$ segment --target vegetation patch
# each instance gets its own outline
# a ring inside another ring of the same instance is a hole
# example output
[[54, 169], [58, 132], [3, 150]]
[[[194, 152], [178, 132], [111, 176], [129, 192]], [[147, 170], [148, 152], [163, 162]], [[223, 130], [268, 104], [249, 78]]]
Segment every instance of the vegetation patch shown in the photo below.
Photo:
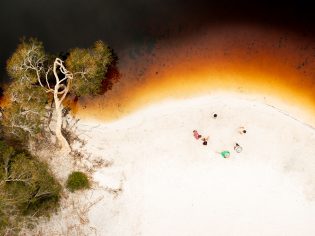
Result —
[[40, 161], [35, 157], [25, 152], [16, 150], [12, 147], [8, 145], [3, 141], [0, 141], [0, 235], [13, 235], [17, 234], [24, 221], [30, 217], [47, 216], [52, 212], [57, 209], [59, 201], [61, 189], [61, 186], [53, 176], [49, 170], [47, 164]]
[[90, 185], [87, 175], [82, 172], [76, 171], [77, 172], [72, 172], [69, 176], [67, 181], [66, 186], [69, 190], [69, 191], [74, 192], [74, 191], [83, 189], [87, 189], [91, 186]]
[[[7, 61], [6, 70], [11, 81], [5, 85], [4, 89], [0, 88], [0, 95], [5, 101], [0, 108], [0, 235], [18, 235], [22, 227], [36, 225], [36, 217], [43, 215], [48, 215], [57, 208], [59, 202], [61, 187], [50, 171], [46, 163], [42, 162], [36, 157], [30, 154], [37, 150], [43, 150], [52, 144], [68, 155], [71, 151], [71, 145], [76, 141], [84, 145], [75, 133], [74, 126], [77, 122], [68, 122], [69, 108], [65, 107], [65, 101], [69, 102], [71, 97], [75, 97], [76, 101], [83, 96], [95, 96], [104, 93], [112, 88], [113, 83], [119, 79], [119, 74], [116, 68], [117, 58], [111, 48], [104, 42], [98, 41], [88, 48], [78, 48], [70, 49], [65, 53], [50, 54], [46, 52], [43, 43], [33, 38], [28, 39], [24, 38]], [[67, 187], [71, 192], [81, 189], [89, 188], [90, 184], [86, 174], [79, 172], [73, 172], [69, 177]]]

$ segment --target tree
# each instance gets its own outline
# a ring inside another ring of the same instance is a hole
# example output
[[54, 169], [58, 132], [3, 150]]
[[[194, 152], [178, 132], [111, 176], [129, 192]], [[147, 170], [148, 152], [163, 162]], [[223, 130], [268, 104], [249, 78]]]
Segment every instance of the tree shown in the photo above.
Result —
[[6, 127], [11, 127], [11, 132], [15, 135], [20, 135], [16, 129], [23, 133], [27, 133], [30, 136], [34, 136], [39, 129], [41, 124], [46, 123], [42, 120], [47, 118], [50, 111], [47, 107], [50, 101], [54, 105], [52, 110], [56, 118], [55, 127], [54, 129], [58, 146], [67, 151], [71, 151], [69, 145], [62, 133], [63, 117], [62, 113], [63, 107], [63, 102], [70, 93], [76, 96], [95, 95], [100, 94], [102, 82], [105, 78], [107, 70], [113, 61], [113, 55], [112, 51], [106, 44], [101, 41], [97, 41], [91, 48], [85, 49], [76, 48], [71, 50], [64, 58], [58, 57], [54, 57], [45, 52], [42, 42], [35, 39], [24, 40], [18, 46], [16, 50], [7, 62], [7, 70], [10, 77], [13, 81], [6, 94], [10, 99], [10, 106], [4, 110], [4, 123]]

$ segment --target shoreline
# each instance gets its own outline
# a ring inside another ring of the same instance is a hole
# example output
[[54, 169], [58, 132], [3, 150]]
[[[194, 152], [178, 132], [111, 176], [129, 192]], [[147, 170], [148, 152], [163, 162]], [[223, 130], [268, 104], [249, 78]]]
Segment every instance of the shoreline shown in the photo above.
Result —
[[[311, 118], [304, 121], [315, 126], [314, 116], [315, 99], [314, 95], [315, 87], [313, 82], [314, 74], [314, 61], [311, 54], [312, 43], [309, 39], [286, 32], [278, 32], [268, 28], [254, 28], [239, 25], [235, 27], [228, 26], [211, 31], [205, 30], [188, 38], [171, 41], [164, 39], [158, 41], [152, 51], [146, 51], [144, 46], [138, 48], [141, 53], [135, 58], [131, 58], [128, 50], [121, 54], [119, 68], [121, 75], [121, 80], [112, 87], [106, 94], [92, 99], [90, 98], [83, 99], [78, 102], [78, 110], [80, 115], [97, 117], [104, 120], [114, 120], [143, 108], [159, 103], [164, 100], [183, 99], [190, 97], [211, 95], [220, 92], [236, 93], [240, 96], [248, 94], [254, 98], [258, 96], [270, 100], [269, 104], [275, 105], [275, 100], [294, 106], [308, 112]], [[292, 114], [290, 110], [282, 109]], [[300, 112], [295, 112], [298, 116]]]
[[128, 119], [128, 117], [132, 117], [142, 112], [165, 106], [167, 104], [179, 104], [184, 101], [196, 101], [197, 106], [198, 100], [201, 101], [205, 99], [222, 99], [226, 98], [231, 99], [238, 99], [251, 102], [257, 102], [261, 104], [271, 108], [278, 112], [283, 114], [315, 130], [315, 118], [310, 109], [306, 109], [302, 107], [298, 107], [288, 104], [281, 100], [274, 97], [270, 98], [266, 98], [263, 94], [243, 94], [235, 92], [216, 91], [206, 95], [188, 96], [184, 98], [168, 98], [162, 99], [158, 102], [148, 102], [148, 104], [141, 105], [137, 108], [132, 111], [121, 112], [121, 114], [117, 116], [117, 118], [96, 117], [92, 118], [93, 114], [89, 115], [83, 112], [84, 113], [79, 112], [74, 116], [85, 122], [89, 121], [109, 124], [117, 122], [120, 120]]

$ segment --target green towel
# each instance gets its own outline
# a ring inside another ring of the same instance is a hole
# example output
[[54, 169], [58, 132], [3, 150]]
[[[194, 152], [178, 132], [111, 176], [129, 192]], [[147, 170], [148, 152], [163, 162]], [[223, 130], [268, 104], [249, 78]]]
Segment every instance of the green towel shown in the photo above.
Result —
[[222, 151], [221, 154], [223, 158], [226, 158], [230, 156], [230, 152], [226, 150], [224, 151]]

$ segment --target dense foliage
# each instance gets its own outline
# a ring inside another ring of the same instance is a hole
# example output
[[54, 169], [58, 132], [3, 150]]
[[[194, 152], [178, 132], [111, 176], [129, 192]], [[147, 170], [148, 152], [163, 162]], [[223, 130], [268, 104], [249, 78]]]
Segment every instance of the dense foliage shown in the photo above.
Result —
[[91, 48], [85, 49], [76, 48], [71, 50], [67, 58], [66, 63], [66, 67], [71, 71], [75, 72], [74, 77], [75, 83], [72, 84], [72, 91], [76, 96], [95, 95], [99, 94], [101, 91], [101, 86], [106, 74], [108, 67], [113, 61], [113, 56], [112, 52], [108, 46], [101, 41], [97, 41]]
[[0, 235], [12, 235], [17, 232], [24, 219], [30, 216], [34, 217], [42, 215], [48, 215], [57, 208], [61, 190], [61, 186], [56, 180], [50, 172], [47, 165], [36, 158], [30, 155], [25, 152], [16, 150], [12, 147], [7, 145], [4, 141], [0, 141]]
[[66, 185], [67, 188], [72, 192], [77, 191], [75, 190], [86, 189], [90, 187], [90, 186], [88, 178], [83, 172], [78, 172], [72, 172], [69, 176]]
[[45, 124], [44, 120], [47, 119], [47, 113], [46, 106], [48, 102], [48, 99], [45, 92], [41, 87], [33, 86], [23, 86], [19, 83], [12, 83], [6, 92], [6, 94], [11, 101], [10, 105], [5, 108], [1, 122], [4, 127], [5, 127], [4, 131], [7, 137], [12, 136], [10, 137], [24, 143], [30, 138], [34, 138], [44, 129], [43, 125]]

